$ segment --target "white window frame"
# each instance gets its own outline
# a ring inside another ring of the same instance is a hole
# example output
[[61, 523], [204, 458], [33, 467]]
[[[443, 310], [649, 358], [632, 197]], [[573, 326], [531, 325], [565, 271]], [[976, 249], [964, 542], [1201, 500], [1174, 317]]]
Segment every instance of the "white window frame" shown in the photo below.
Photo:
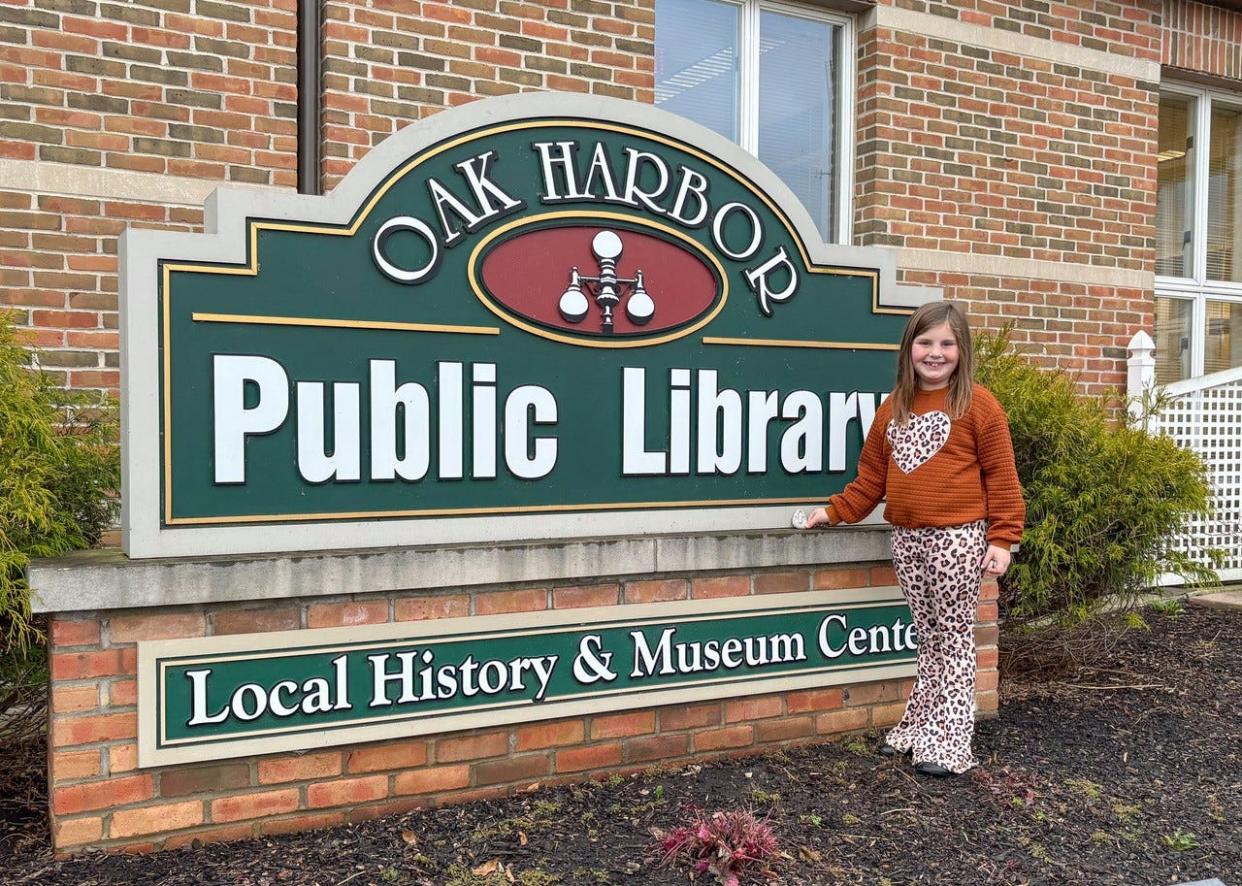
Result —
[[720, 0], [740, 9], [739, 47], [738, 145], [758, 158], [759, 138], [759, 94], [760, 18], [764, 10], [841, 27], [840, 56], [837, 60], [839, 76], [839, 94], [837, 98], [834, 147], [839, 174], [837, 205], [832, 209], [835, 213], [835, 238], [829, 242], [841, 245], [851, 245], [853, 235], [856, 58], [855, 53], [856, 20], [853, 16], [820, 8], [773, 0]]
[[1172, 82], [1161, 84], [1161, 93], [1194, 99], [1193, 140], [1193, 213], [1189, 219], [1192, 233], [1190, 263], [1191, 275], [1187, 277], [1157, 275], [1155, 279], [1155, 297], [1187, 299], [1193, 301], [1190, 370], [1191, 378], [1205, 375], [1207, 301], [1222, 301], [1242, 304], [1242, 283], [1207, 279], [1208, 167], [1211, 109], [1214, 100], [1242, 110], [1242, 94], [1189, 84]]

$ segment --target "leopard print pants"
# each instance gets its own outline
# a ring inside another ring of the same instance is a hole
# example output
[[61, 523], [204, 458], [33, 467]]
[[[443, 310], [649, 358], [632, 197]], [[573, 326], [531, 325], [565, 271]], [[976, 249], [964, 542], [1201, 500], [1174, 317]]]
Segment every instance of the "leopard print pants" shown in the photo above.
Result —
[[908, 529], [894, 526], [892, 537], [893, 563], [897, 578], [911, 609], [918, 639], [916, 680], [903, 717], [885, 738], [898, 751], [912, 751], [914, 762], [934, 762], [958, 774], [977, 765], [971, 749], [974, 727], [975, 650], [974, 627], [982, 574], [980, 563], [987, 548], [985, 520], [957, 527]]

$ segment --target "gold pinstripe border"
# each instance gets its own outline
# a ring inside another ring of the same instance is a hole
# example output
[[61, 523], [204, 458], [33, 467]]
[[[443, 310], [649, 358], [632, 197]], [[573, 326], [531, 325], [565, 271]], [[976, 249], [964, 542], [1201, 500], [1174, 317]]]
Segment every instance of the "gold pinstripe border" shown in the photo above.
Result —
[[701, 340], [703, 344], [711, 345], [805, 348], [812, 349], [875, 350], [897, 351], [900, 344], [819, 341], [805, 340], [756, 339], [704, 336]]
[[363, 329], [449, 333], [481, 335], [500, 335], [500, 329], [496, 327], [466, 326], [399, 322], [375, 321], [304, 317], [288, 317], [192, 312], [191, 321], [200, 322], [253, 325], [267, 325], [328, 328]]
[[825, 500], [821, 497], [811, 497], [756, 499], [716, 499], [700, 501], [673, 501], [592, 503], [571, 505], [502, 506], [479, 508], [441, 508], [331, 513], [325, 514], [320, 513], [181, 518], [170, 521], [177, 525], [205, 525], [257, 523], [278, 519], [288, 522], [298, 522], [355, 519], [374, 517], [396, 518], [400, 517], [463, 516], [482, 514], [501, 515], [564, 512], [579, 512], [708, 506], [768, 505], [821, 503]]

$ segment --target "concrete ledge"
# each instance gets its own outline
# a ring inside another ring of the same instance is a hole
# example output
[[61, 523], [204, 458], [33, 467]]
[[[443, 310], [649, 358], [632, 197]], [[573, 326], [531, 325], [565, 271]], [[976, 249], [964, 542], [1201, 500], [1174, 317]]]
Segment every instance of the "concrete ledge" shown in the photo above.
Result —
[[150, 202], [199, 207], [216, 188], [223, 186], [272, 192], [293, 192], [293, 188], [131, 171], [105, 167], [93, 167], [43, 161], [6, 158], [0, 161], [0, 188], [25, 192], [60, 194], [134, 202]]
[[1192, 595], [1187, 598], [1187, 604], [1207, 608], [1232, 609], [1242, 609], [1242, 590], [1223, 590], [1209, 593]]
[[915, 11], [892, 5], [878, 5], [860, 24], [859, 30], [864, 31], [872, 27], [880, 27], [1066, 65], [1130, 77], [1148, 83], [1157, 83], [1160, 79], [1160, 63], [1154, 60], [1091, 49], [1054, 39], [1040, 38], [930, 13]]
[[625, 537], [586, 541], [528, 542], [254, 556], [130, 560], [117, 550], [86, 551], [60, 558], [35, 561], [28, 570], [35, 612], [66, 612], [259, 600], [550, 581], [886, 560], [890, 558], [888, 526], [865, 526], [809, 532], [791, 530]]

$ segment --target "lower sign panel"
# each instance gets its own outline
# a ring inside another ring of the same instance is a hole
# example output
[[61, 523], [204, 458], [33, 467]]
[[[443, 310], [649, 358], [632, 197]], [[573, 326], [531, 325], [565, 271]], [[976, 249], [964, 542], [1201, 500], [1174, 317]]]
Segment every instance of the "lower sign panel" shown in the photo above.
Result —
[[897, 588], [873, 588], [842, 592], [819, 592], [474, 617], [379, 625], [139, 643], [139, 766], [146, 767], [322, 747], [671, 704], [913, 676], [916, 639], [908, 607]]

